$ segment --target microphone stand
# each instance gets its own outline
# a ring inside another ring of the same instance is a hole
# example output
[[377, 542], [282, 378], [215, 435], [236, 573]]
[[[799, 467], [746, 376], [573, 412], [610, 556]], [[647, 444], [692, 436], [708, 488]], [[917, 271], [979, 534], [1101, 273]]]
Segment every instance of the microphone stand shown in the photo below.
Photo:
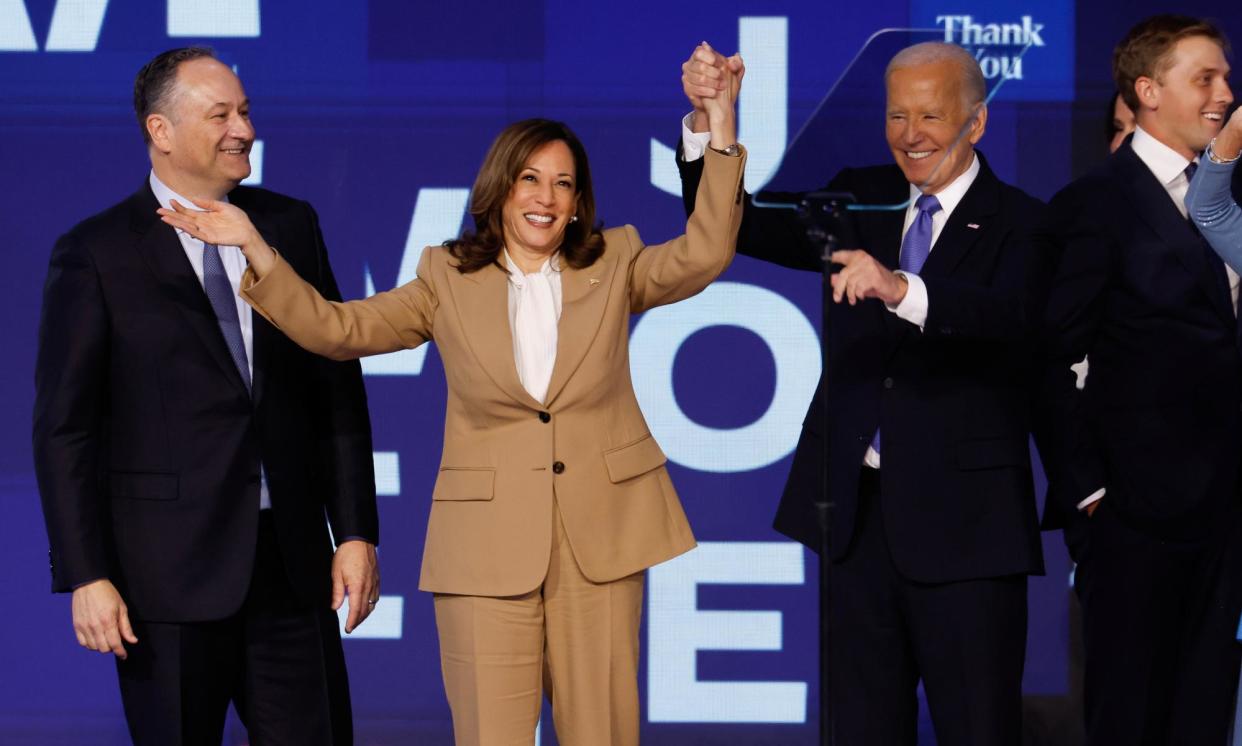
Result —
[[800, 196], [797, 205], [798, 214], [805, 226], [808, 241], [819, 253], [822, 265], [821, 358], [820, 409], [822, 444], [820, 486], [814, 503], [819, 531], [819, 656], [820, 745], [835, 746], [835, 720], [832, 715], [831, 679], [832, 661], [830, 652], [832, 583], [830, 542], [832, 517], [835, 506], [829, 494], [827, 473], [830, 414], [828, 407], [829, 345], [832, 298], [831, 276], [834, 271], [830, 256], [840, 246], [842, 237], [848, 235], [846, 217], [847, 205], [855, 201], [851, 194], [826, 192], [809, 192]]

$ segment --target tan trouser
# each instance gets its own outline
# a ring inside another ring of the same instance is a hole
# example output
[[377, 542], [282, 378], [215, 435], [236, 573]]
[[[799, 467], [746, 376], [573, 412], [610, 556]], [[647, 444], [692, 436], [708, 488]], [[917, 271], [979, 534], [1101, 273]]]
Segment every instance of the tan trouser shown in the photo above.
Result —
[[593, 583], [582, 574], [571, 550], [557, 510], [548, 573], [541, 587], [525, 595], [501, 598], [435, 594], [434, 604], [446, 693], [451, 708], [456, 746], [531, 746], [541, 707], [541, 693], [545, 688], [552, 705], [557, 738], [562, 746], [637, 746], [639, 709], [637, 689], [638, 643], [644, 576], [642, 572], [608, 583]]

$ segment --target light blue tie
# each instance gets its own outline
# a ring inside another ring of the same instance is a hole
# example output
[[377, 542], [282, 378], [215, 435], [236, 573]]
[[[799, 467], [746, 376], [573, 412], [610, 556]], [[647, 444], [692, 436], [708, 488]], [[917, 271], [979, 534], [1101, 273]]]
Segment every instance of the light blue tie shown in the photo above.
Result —
[[203, 265], [203, 282], [205, 292], [214, 311], [228, 349], [247, 389], [251, 389], [251, 378], [233, 289], [226, 272], [217, 246], [204, 242]]
[[[914, 274], [920, 271], [930, 252], [932, 237], [933, 215], [942, 209], [939, 201], [934, 195], [924, 194], [917, 198], [915, 205], [918, 211], [914, 221], [904, 237], [900, 251], [899, 266], [902, 271]], [[878, 454], [881, 450], [881, 439], [880, 432], [877, 428], [870, 445]]]
[[900, 269], [906, 272], [915, 273], [920, 271], [930, 252], [932, 237], [933, 215], [942, 209], [936, 195], [923, 194], [914, 202], [918, 212], [902, 243], [899, 261]]

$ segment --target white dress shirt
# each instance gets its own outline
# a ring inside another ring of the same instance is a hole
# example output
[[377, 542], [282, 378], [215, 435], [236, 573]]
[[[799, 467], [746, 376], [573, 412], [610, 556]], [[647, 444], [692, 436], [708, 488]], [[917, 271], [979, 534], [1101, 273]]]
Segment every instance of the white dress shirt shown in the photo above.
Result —
[[562, 308], [561, 267], [559, 253], [548, 258], [535, 273], [524, 274], [504, 249], [505, 266], [509, 269], [508, 296], [509, 320], [512, 333], [515, 365], [522, 385], [533, 398], [541, 403], [545, 400], [556, 358], [558, 339], [558, 326]]
[[[1189, 187], [1189, 180], [1186, 176], [1185, 169], [1192, 162], [1139, 127], [1136, 128], [1131, 141], [1131, 146], [1134, 152], [1158, 180], [1184, 218], [1189, 217], [1185, 202], [1185, 197]], [[1226, 264], [1225, 267], [1229, 281], [1232, 304], [1236, 315], [1238, 307], [1239, 287], [1239, 274]], [[1077, 504], [1078, 510], [1083, 510], [1093, 503], [1104, 497], [1106, 490], [1102, 486]]]
[[[253, 380], [253, 320], [251, 308], [239, 295], [241, 278], [247, 266], [247, 262], [241, 248], [234, 246], [217, 246], [218, 250], [233, 292], [251, 380]], [[205, 280], [203, 262], [204, 242], [177, 228], [177, 235], [200, 284]], [[171, 201], [175, 199], [184, 206], [192, 210], [199, 210], [192, 201], [176, 193], [161, 181], [152, 169], [149, 178], [149, 184], [159, 204], [166, 209], [172, 209]], [[260, 509], [269, 509], [271, 505], [265, 472], [261, 467], [260, 496]]]
[[[978, 156], [974, 155], [968, 168], [943, 189], [935, 194], [942, 208], [932, 215], [931, 250], [934, 250], [937, 241], [950, 216], [977, 177], [981, 167]], [[907, 279], [908, 286], [906, 296], [897, 304], [884, 306], [891, 312], [922, 330], [925, 325], [929, 307], [929, 301], [926, 285], [917, 274], [901, 271], [897, 271]], [[702, 157], [710, 140], [710, 132], [696, 133], [690, 127], [692, 113], [682, 119], [682, 150], [685, 161], [690, 162]], [[923, 193], [912, 183], [909, 187], [909, 203], [905, 211], [902, 233], [902, 241], [916, 218], [919, 211], [914, 201]], [[863, 464], [873, 468], [880, 468], [881, 455], [868, 445]]]
[[[942, 208], [932, 215], [932, 230], [930, 251], [934, 251], [938, 239], [950, 217], [977, 177], [981, 167], [977, 154], [972, 157], [971, 165], [952, 182], [935, 194]], [[906, 296], [897, 304], [893, 306], [886, 304], [887, 308], [901, 318], [923, 329], [925, 325], [928, 312], [928, 299], [926, 285], [917, 274], [897, 270], [908, 280], [909, 286]], [[919, 213], [916, 201], [923, 193], [912, 183], [909, 188], [909, 204], [906, 209], [902, 232], [902, 241]]]

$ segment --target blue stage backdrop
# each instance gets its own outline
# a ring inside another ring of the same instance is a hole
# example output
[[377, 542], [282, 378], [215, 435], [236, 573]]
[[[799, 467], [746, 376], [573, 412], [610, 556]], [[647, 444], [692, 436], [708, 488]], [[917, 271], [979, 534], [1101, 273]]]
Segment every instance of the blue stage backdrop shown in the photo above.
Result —
[[[509, 121], [539, 115], [568, 121], [591, 154], [601, 217], [607, 225], [634, 223], [649, 243], [677, 236], [685, 225], [672, 153], [687, 104], [680, 93], [679, 66], [700, 39], [745, 55], [749, 70], [741, 107], [741, 136], [752, 152], [747, 184], [756, 189], [770, 175], [780, 153], [862, 43], [878, 28], [910, 26], [940, 28], [950, 40], [975, 44], [995, 33], [1020, 33], [1031, 48], [1022, 60], [984, 59], [985, 73], [1012, 77], [993, 110], [982, 146], [1000, 176], [1045, 199], [1059, 187], [1105, 149], [1097, 126], [1110, 91], [1107, 50], [1130, 23], [1159, 8], [1075, 7], [1073, 0], [910, 0], [694, 3], [461, 0], [450, 2], [287, 0], [0, 0], [0, 166], [7, 182], [0, 205], [5, 271], [0, 276], [3, 353], [0, 357], [0, 484], [8, 537], [0, 547], [9, 609], [0, 624], [7, 649], [0, 700], [0, 741], [7, 743], [121, 744], [126, 741], [111, 658], [79, 650], [70, 627], [68, 597], [49, 595], [46, 545], [29, 448], [33, 364], [41, 286], [56, 235], [135, 190], [147, 176], [146, 156], [128, 98], [136, 70], [158, 51], [191, 43], [211, 44], [247, 86], [260, 139], [254, 151], [254, 183], [311, 201], [319, 211], [339, 283], [346, 297], [359, 297], [412, 279], [421, 250], [461, 231], [471, 182], [491, 138]], [[635, 319], [632, 346], [634, 382], [702, 546], [648, 573], [641, 681], [644, 743], [812, 744], [816, 736], [816, 574], [813, 556], [771, 531], [770, 521], [818, 372], [818, 278], [739, 258], [720, 281], [695, 299]], [[451, 743], [429, 598], [415, 589], [431, 490], [438, 463], [445, 393], [438, 351], [429, 347], [365, 361], [382, 523], [383, 598], [371, 619], [345, 642], [361, 743]], [[1033, 581], [1025, 692], [1039, 698], [1065, 697], [1069, 687], [1068, 563], [1058, 535], [1047, 535], [1048, 576]]]

